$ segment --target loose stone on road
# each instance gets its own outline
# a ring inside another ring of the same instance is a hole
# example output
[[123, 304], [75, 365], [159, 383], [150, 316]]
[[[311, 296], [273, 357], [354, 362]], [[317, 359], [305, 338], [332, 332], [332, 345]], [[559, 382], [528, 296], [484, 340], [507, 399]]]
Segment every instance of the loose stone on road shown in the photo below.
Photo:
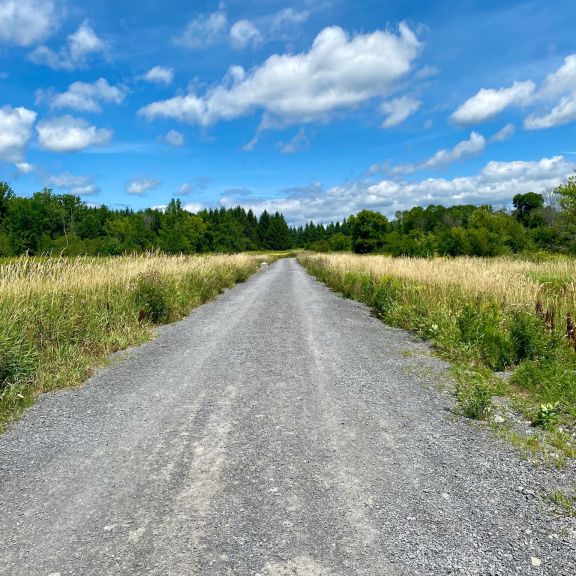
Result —
[[279, 261], [179, 322], [161, 329], [156, 340], [125, 353], [80, 388], [46, 395], [0, 440], [0, 574], [12, 576], [194, 575], [211, 576], [321, 576], [526, 575], [575, 576], [576, 544], [573, 519], [550, 516], [546, 493], [573, 471], [540, 469], [520, 460], [512, 448], [450, 413], [451, 397], [435, 385], [449, 378], [448, 367], [404, 331], [386, 327], [361, 304], [343, 299], [312, 279], [292, 258]]

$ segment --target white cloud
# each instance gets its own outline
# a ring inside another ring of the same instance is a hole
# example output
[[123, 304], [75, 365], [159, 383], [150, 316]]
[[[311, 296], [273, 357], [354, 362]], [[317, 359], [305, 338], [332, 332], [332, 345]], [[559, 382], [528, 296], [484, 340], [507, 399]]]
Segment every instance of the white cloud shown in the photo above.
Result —
[[38, 94], [40, 100], [46, 98], [50, 101], [51, 108], [68, 108], [80, 111], [89, 112], [101, 112], [101, 103], [107, 103], [120, 104], [124, 99], [126, 95], [126, 89], [123, 87], [115, 87], [110, 85], [106, 79], [101, 78], [92, 83], [76, 82], [71, 84], [66, 92], [54, 95], [50, 95], [42, 92]]
[[301, 128], [292, 139], [287, 142], [279, 142], [277, 146], [278, 150], [284, 154], [291, 154], [307, 149], [309, 144], [309, 141], [304, 128]]
[[94, 184], [91, 177], [71, 174], [68, 171], [62, 174], [50, 176], [46, 182], [47, 186], [65, 189], [70, 193], [79, 196], [90, 196], [100, 194], [100, 188]]
[[56, 70], [62, 69], [67, 70], [72, 70], [86, 66], [90, 55], [106, 52], [106, 45], [104, 41], [98, 37], [86, 20], [79, 27], [76, 31], [67, 38], [67, 45], [63, 47], [57, 52], [45, 46], [41, 46], [36, 49], [30, 54], [30, 58], [34, 63], [46, 65]]
[[178, 196], [184, 196], [189, 194], [192, 190], [192, 185], [189, 183], [183, 183], [179, 188], [177, 193], [175, 194]]
[[481, 89], [476, 95], [469, 99], [453, 113], [451, 117], [456, 123], [465, 125], [479, 123], [493, 118], [507, 108], [512, 106], [538, 108], [524, 119], [524, 128], [528, 130], [544, 129], [568, 123], [576, 120], [576, 54], [572, 54], [566, 57], [562, 65], [555, 71], [549, 74], [537, 89], [533, 81], [516, 82], [508, 88], [494, 89]]
[[178, 147], [182, 147], [185, 143], [185, 139], [183, 134], [177, 131], [172, 129], [161, 139], [171, 146]]
[[183, 209], [191, 213], [195, 214], [201, 211], [205, 208], [202, 203], [188, 203], [183, 206]]
[[36, 113], [23, 107], [14, 108], [10, 106], [4, 106], [0, 108], [0, 160], [13, 163], [24, 163], [24, 155], [26, 146], [31, 137], [33, 125], [36, 119]]
[[73, 152], [78, 151], [93, 145], [107, 144], [111, 139], [113, 134], [112, 130], [98, 128], [81, 119], [68, 115], [40, 122], [37, 127], [39, 145], [45, 149], [54, 152]]
[[427, 65], [417, 71], [414, 76], [417, 79], [421, 80], [425, 80], [433, 77], [438, 75], [439, 71], [437, 67]]
[[85, 176], [74, 175], [68, 172], [63, 173], [58, 175], [53, 175], [48, 178], [46, 182], [48, 186], [59, 188], [70, 188], [84, 185], [90, 180]]
[[33, 165], [27, 162], [19, 162], [14, 165], [20, 174], [28, 174], [33, 172], [36, 170], [36, 166]]
[[233, 48], [240, 50], [250, 46], [258, 46], [262, 41], [262, 36], [259, 30], [253, 22], [243, 19], [234, 23], [230, 29], [230, 41]]
[[576, 95], [572, 97], [563, 97], [560, 101], [549, 113], [542, 116], [532, 115], [528, 116], [524, 122], [524, 127], [529, 130], [545, 129], [564, 124], [576, 120]]
[[161, 66], [155, 66], [147, 72], [141, 77], [145, 80], [152, 83], [167, 85], [171, 84], [174, 78], [174, 69]]
[[310, 14], [306, 11], [297, 11], [291, 8], [287, 8], [279, 11], [272, 18], [271, 31], [276, 32], [288, 26], [292, 26], [304, 23], [308, 18]]
[[153, 178], [148, 178], [146, 179], [138, 179], [134, 180], [127, 185], [126, 190], [127, 193], [133, 195], [143, 195], [150, 190], [157, 188], [162, 183], [158, 180]]
[[549, 112], [542, 114], [531, 114], [525, 119], [524, 126], [527, 130], [532, 130], [549, 128], [576, 120], [576, 53], [567, 57], [561, 67], [547, 77], [536, 95], [536, 99], [540, 101], [551, 101], [555, 103], [553, 107]]
[[329, 27], [320, 32], [308, 52], [294, 55], [273, 55], [260, 66], [247, 73], [240, 67], [233, 67], [223, 83], [199, 96], [192, 92], [187, 95], [156, 102], [142, 108], [139, 113], [149, 120], [164, 117], [207, 126], [221, 120], [228, 120], [249, 114], [259, 109], [286, 122], [307, 122], [324, 118], [335, 111], [353, 108], [377, 96], [384, 97], [394, 90], [398, 81], [407, 74], [420, 51], [421, 45], [414, 34], [406, 24], [401, 24], [399, 35], [384, 31], [350, 36], [339, 27]]
[[[568, 162], [561, 156], [533, 161], [503, 162], [490, 162], [476, 175], [451, 179], [433, 178], [413, 182], [384, 179], [375, 183], [358, 182], [332, 188], [324, 192], [321, 188], [308, 187], [309, 192], [288, 194], [284, 197], [264, 201], [242, 202], [246, 209], [251, 208], [257, 213], [267, 210], [272, 213], [277, 210], [283, 213], [291, 224], [302, 224], [311, 220], [328, 222], [341, 219], [365, 209], [382, 211], [392, 218], [397, 210], [405, 210], [417, 205], [441, 204], [446, 206], [463, 203], [482, 204], [509, 204], [514, 195], [531, 191], [542, 192], [559, 184], [574, 171], [575, 165]], [[224, 206], [235, 206], [235, 199], [222, 198]]]
[[547, 99], [554, 98], [568, 94], [576, 94], [576, 54], [572, 54], [565, 58], [563, 65], [556, 71], [548, 75], [537, 93], [537, 98], [542, 99]]
[[463, 104], [452, 114], [451, 119], [458, 124], [467, 125], [482, 123], [495, 117], [508, 107], [513, 106], [521, 106], [527, 104], [534, 93], [535, 85], [532, 81], [526, 81], [524, 82], [514, 82], [510, 87], [498, 89], [482, 89], [474, 96], [469, 99]]
[[85, 185], [76, 187], [71, 189], [70, 193], [77, 196], [91, 196], [99, 194], [101, 191], [99, 187], [92, 183], [90, 183]]
[[432, 169], [445, 166], [457, 161], [476, 155], [484, 151], [486, 144], [485, 138], [480, 134], [476, 132], [471, 132], [469, 139], [460, 142], [450, 149], [441, 149], [428, 159], [420, 163], [398, 165], [387, 171], [393, 174], [406, 174], [413, 173], [420, 170]]
[[516, 128], [514, 124], [510, 123], [505, 126], [500, 130], [490, 137], [489, 142], [502, 142], [509, 139], [515, 134]]
[[383, 128], [390, 128], [398, 125], [405, 121], [408, 117], [416, 112], [421, 107], [421, 102], [414, 98], [404, 96], [383, 102], [380, 106], [380, 112], [387, 116], [382, 125]]
[[181, 185], [175, 195], [180, 196], [186, 196], [194, 192], [201, 192], [206, 190], [208, 184], [208, 180], [202, 177], [198, 177], [189, 182], [187, 182]]
[[187, 24], [186, 28], [182, 34], [173, 38], [174, 44], [188, 48], [195, 49], [207, 47], [221, 40], [226, 31], [228, 24], [225, 6], [222, 2], [218, 10], [213, 13], [205, 15], [198, 15]]
[[27, 47], [44, 40], [55, 31], [58, 25], [59, 16], [53, 0], [0, 0], [0, 45], [14, 45]]

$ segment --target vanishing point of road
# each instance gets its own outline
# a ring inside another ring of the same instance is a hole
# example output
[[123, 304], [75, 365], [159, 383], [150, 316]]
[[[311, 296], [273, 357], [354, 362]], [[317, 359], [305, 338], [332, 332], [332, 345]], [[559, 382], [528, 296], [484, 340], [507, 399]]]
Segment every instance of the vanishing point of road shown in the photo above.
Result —
[[546, 574], [552, 576], [576, 576], [576, 542], [573, 519], [550, 516], [545, 493], [571, 471], [542, 469], [520, 460], [514, 450], [483, 428], [477, 427], [450, 412], [452, 397], [441, 385], [449, 379], [448, 366], [431, 355], [427, 347], [402, 331], [386, 327], [363, 306], [340, 297], [310, 277], [294, 259], [281, 260], [192, 313], [187, 319], [161, 329], [156, 340], [121, 354], [82, 387], [46, 395], [0, 439], [0, 574], [10, 576], [114, 576], [118, 575], [207, 576], [373, 576]]

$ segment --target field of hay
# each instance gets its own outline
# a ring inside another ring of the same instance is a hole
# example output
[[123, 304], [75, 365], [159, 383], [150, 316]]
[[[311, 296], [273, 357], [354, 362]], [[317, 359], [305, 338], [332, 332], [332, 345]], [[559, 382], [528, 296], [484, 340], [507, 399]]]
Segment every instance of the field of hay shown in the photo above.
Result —
[[336, 275], [369, 273], [373, 278], [392, 277], [420, 285], [422, 290], [426, 290], [430, 298], [443, 300], [447, 294], [462, 293], [474, 297], [489, 297], [511, 306], [525, 306], [535, 308], [539, 301], [544, 308], [550, 309], [559, 319], [576, 313], [576, 259], [555, 258], [538, 262], [507, 257], [491, 258], [459, 257], [455, 258], [395, 258], [383, 256], [364, 256], [348, 254], [332, 254], [330, 255], [306, 255], [306, 262], [322, 262], [322, 266]]
[[245, 280], [259, 268], [262, 262], [274, 260], [274, 255], [235, 255], [175, 256], [149, 254], [141, 256], [57, 258], [32, 258], [24, 257], [0, 261], [0, 429], [24, 408], [41, 392], [80, 383], [112, 352], [143, 342], [151, 337], [154, 325], [173, 321], [184, 316], [196, 306], [214, 297], [224, 289]]

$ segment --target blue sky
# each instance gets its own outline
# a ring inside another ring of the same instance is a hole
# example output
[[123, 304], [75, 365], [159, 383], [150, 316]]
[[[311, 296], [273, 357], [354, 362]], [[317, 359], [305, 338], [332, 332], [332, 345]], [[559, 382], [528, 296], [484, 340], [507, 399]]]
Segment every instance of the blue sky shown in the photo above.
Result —
[[468, 203], [509, 204], [514, 193], [552, 189], [576, 168], [576, 130], [576, 4], [571, 0], [517, 2], [451, 1], [303, 0], [289, 3], [273, 0], [243, 1], [125, 0], [121, 2], [64, 0], [0, 0], [0, 180], [8, 181], [18, 194], [29, 195], [45, 186], [81, 195], [88, 203], [135, 208], [164, 205], [176, 196], [193, 212], [201, 207], [237, 205], [283, 212], [291, 223], [339, 219], [366, 207], [391, 215], [414, 205]]

